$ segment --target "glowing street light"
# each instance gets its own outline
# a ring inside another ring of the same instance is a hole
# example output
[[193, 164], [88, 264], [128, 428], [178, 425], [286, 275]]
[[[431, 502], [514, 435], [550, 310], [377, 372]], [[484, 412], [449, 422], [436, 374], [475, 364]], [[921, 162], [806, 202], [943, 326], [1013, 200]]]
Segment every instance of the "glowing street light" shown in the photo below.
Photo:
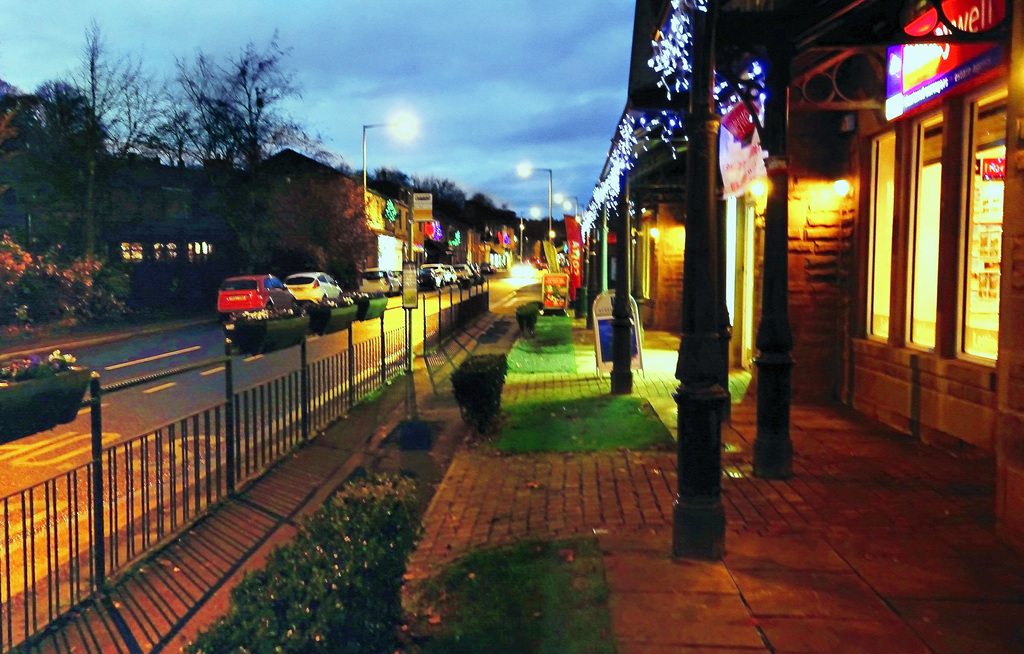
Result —
[[554, 196], [554, 201], [562, 206], [565, 211], [573, 210], [573, 216], [578, 219], [578, 196], [570, 196], [560, 193], [556, 193]]
[[398, 112], [390, 123], [364, 124], [362, 128], [362, 174], [364, 209], [364, 219], [368, 220], [367, 209], [367, 164], [366, 160], [367, 146], [367, 130], [372, 128], [385, 127], [391, 128], [392, 135], [400, 141], [409, 141], [416, 137], [418, 130], [418, 120], [414, 115], [408, 112]]
[[547, 172], [549, 177], [548, 192], [548, 209], [549, 235], [553, 234], [552, 223], [552, 183], [553, 173], [551, 169], [547, 168], [535, 168], [527, 162], [523, 162], [517, 166], [517, 171], [520, 177], [526, 178], [531, 177], [534, 171], [543, 171]]

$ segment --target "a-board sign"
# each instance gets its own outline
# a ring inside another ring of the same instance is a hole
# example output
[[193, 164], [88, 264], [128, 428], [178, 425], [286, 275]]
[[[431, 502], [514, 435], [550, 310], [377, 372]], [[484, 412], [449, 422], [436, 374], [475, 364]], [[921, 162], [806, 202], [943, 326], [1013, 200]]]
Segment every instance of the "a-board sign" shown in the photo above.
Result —
[[[596, 364], [599, 372], [611, 372], [613, 365], [613, 346], [612, 342], [613, 334], [613, 305], [615, 293], [612, 289], [601, 293], [595, 298], [592, 307], [595, 341]], [[643, 370], [642, 350], [643, 344], [643, 329], [635, 300], [630, 295], [629, 300], [629, 307], [631, 343], [631, 359], [630, 368], [634, 370]]]
[[569, 295], [569, 275], [566, 273], [545, 273], [542, 278], [542, 301], [544, 310], [564, 310], [567, 308]]

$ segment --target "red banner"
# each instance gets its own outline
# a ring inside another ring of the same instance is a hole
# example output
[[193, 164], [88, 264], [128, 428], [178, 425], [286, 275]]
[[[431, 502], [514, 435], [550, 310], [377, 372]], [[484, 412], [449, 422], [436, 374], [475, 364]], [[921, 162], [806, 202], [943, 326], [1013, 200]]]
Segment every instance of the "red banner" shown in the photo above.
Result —
[[576, 291], [582, 284], [582, 236], [580, 226], [574, 217], [569, 215], [564, 215], [564, 220], [568, 252], [570, 281], [569, 285], [570, 291], [570, 299], [575, 300], [576, 295]]

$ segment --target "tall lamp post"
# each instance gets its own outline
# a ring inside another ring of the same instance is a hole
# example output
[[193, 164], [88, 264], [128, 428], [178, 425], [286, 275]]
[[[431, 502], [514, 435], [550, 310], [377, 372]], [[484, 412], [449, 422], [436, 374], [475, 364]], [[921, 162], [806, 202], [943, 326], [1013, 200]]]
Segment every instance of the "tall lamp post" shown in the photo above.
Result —
[[519, 228], [520, 232], [519, 236], [520, 252], [520, 262], [524, 261], [523, 260], [524, 236], [525, 225], [522, 216], [520, 216], [520, 223]]
[[[367, 130], [380, 127], [390, 127], [395, 137], [402, 141], [407, 141], [414, 138], [418, 127], [416, 118], [410, 114], [403, 113], [398, 115], [395, 119], [388, 123], [366, 124], [362, 125], [362, 178], [364, 218], [368, 219], [367, 203], [368, 205], [367, 179]], [[410, 250], [409, 254], [410, 258], [412, 254]]]
[[528, 178], [532, 175], [534, 171], [543, 171], [548, 173], [549, 180], [548, 187], [548, 235], [549, 241], [553, 241], [552, 208], [552, 201], [553, 171], [548, 168], [534, 168], [531, 164], [524, 162], [517, 167], [517, 171], [520, 176], [524, 178]]

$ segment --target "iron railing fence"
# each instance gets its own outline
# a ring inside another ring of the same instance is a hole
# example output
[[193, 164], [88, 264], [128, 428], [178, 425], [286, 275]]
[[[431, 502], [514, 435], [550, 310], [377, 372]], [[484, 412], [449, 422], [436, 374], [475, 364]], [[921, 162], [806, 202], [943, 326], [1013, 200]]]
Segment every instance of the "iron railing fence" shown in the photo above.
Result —
[[[305, 340], [300, 345], [300, 369], [235, 392], [232, 358], [228, 355], [104, 386], [94, 372], [86, 405], [91, 411], [91, 461], [0, 499], [4, 522], [0, 545], [0, 652], [6, 652], [40, 632], [107, 585], [110, 580], [175, 537], [240, 486], [256, 478], [303, 441], [349, 412], [353, 406], [405, 370], [407, 333], [404, 326], [387, 332], [381, 315], [379, 336], [354, 344], [350, 326], [347, 347], [314, 361], [307, 361]], [[224, 365], [225, 396], [212, 406], [105, 448], [102, 442], [102, 398], [106, 395], [213, 365]], [[487, 311], [490, 291], [482, 288], [455, 305], [441, 308], [441, 292], [437, 293], [439, 313], [424, 318], [424, 353], [458, 327]]]

